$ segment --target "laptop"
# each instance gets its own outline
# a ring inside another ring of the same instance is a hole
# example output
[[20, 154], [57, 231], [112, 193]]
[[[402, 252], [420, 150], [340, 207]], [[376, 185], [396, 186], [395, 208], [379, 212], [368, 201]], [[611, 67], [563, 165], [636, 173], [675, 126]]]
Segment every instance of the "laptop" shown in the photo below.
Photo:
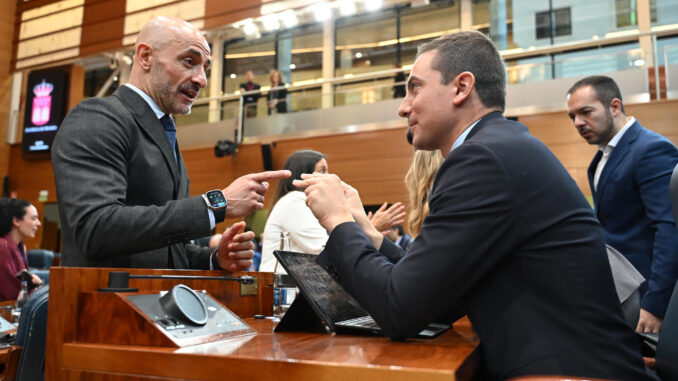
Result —
[[[316, 261], [317, 255], [287, 251], [276, 250], [272, 253], [287, 272], [296, 282], [301, 291], [281, 320], [275, 330], [276, 332], [285, 331], [322, 331], [330, 333], [385, 335], [373, 319], [343, 287], [330, 276]], [[418, 334], [418, 338], [434, 338], [450, 328], [449, 324], [432, 323]]]

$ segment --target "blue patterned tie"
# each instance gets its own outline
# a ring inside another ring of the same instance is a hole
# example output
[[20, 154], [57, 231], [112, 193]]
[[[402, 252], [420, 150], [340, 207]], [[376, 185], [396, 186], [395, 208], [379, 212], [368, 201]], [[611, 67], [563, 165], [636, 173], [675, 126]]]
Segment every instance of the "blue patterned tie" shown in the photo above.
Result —
[[177, 161], [176, 148], [176, 128], [174, 122], [172, 118], [169, 114], [165, 114], [160, 120], [165, 130], [165, 132], [169, 140], [172, 151], [174, 155], [175, 161]]

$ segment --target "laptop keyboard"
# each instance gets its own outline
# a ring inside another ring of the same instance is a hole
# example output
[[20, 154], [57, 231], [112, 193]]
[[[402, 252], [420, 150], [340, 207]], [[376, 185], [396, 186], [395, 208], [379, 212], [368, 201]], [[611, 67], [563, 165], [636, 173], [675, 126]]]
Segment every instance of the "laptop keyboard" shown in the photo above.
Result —
[[344, 326], [359, 327], [373, 329], [380, 329], [380, 328], [370, 315], [347, 320], [342, 321], [338, 323]]

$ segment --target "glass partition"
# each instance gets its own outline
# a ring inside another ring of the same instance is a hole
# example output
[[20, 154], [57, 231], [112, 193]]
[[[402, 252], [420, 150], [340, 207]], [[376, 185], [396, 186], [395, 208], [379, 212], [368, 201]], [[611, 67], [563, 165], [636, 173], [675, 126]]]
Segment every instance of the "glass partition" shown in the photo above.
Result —
[[678, 24], [678, 1], [674, 0], [650, 0], [651, 22], [651, 26], [664, 26]]
[[426, 8], [410, 9], [406, 9], [401, 12], [400, 21], [401, 63], [404, 65], [412, 64], [416, 58], [417, 46], [423, 43], [434, 39], [446, 33], [457, 31], [460, 27], [460, 8], [458, 0], [451, 3], [447, 2], [432, 4]]
[[473, 27], [491, 37], [500, 50], [521, 48], [526, 49], [576, 41], [611, 37], [637, 28], [637, 13], [636, 0], [609, 0], [599, 1], [577, 0], [572, 1], [560, 0], [480, 0], [472, 2], [472, 11]]

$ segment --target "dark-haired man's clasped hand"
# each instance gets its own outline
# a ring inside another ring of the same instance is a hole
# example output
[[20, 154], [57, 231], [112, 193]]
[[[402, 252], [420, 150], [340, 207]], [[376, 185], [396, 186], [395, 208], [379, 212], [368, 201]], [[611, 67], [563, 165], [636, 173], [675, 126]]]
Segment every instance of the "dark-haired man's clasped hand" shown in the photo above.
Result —
[[320, 223], [327, 231], [331, 233], [335, 227], [345, 222], [354, 221], [348, 201], [344, 191], [344, 187], [342, 182], [338, 176], [331, 174], [301, 174], [302, 180], [294, 180], [293, 185], [299, 189], [303, 189], [307, 197], [306, 203], [312, 211]]

